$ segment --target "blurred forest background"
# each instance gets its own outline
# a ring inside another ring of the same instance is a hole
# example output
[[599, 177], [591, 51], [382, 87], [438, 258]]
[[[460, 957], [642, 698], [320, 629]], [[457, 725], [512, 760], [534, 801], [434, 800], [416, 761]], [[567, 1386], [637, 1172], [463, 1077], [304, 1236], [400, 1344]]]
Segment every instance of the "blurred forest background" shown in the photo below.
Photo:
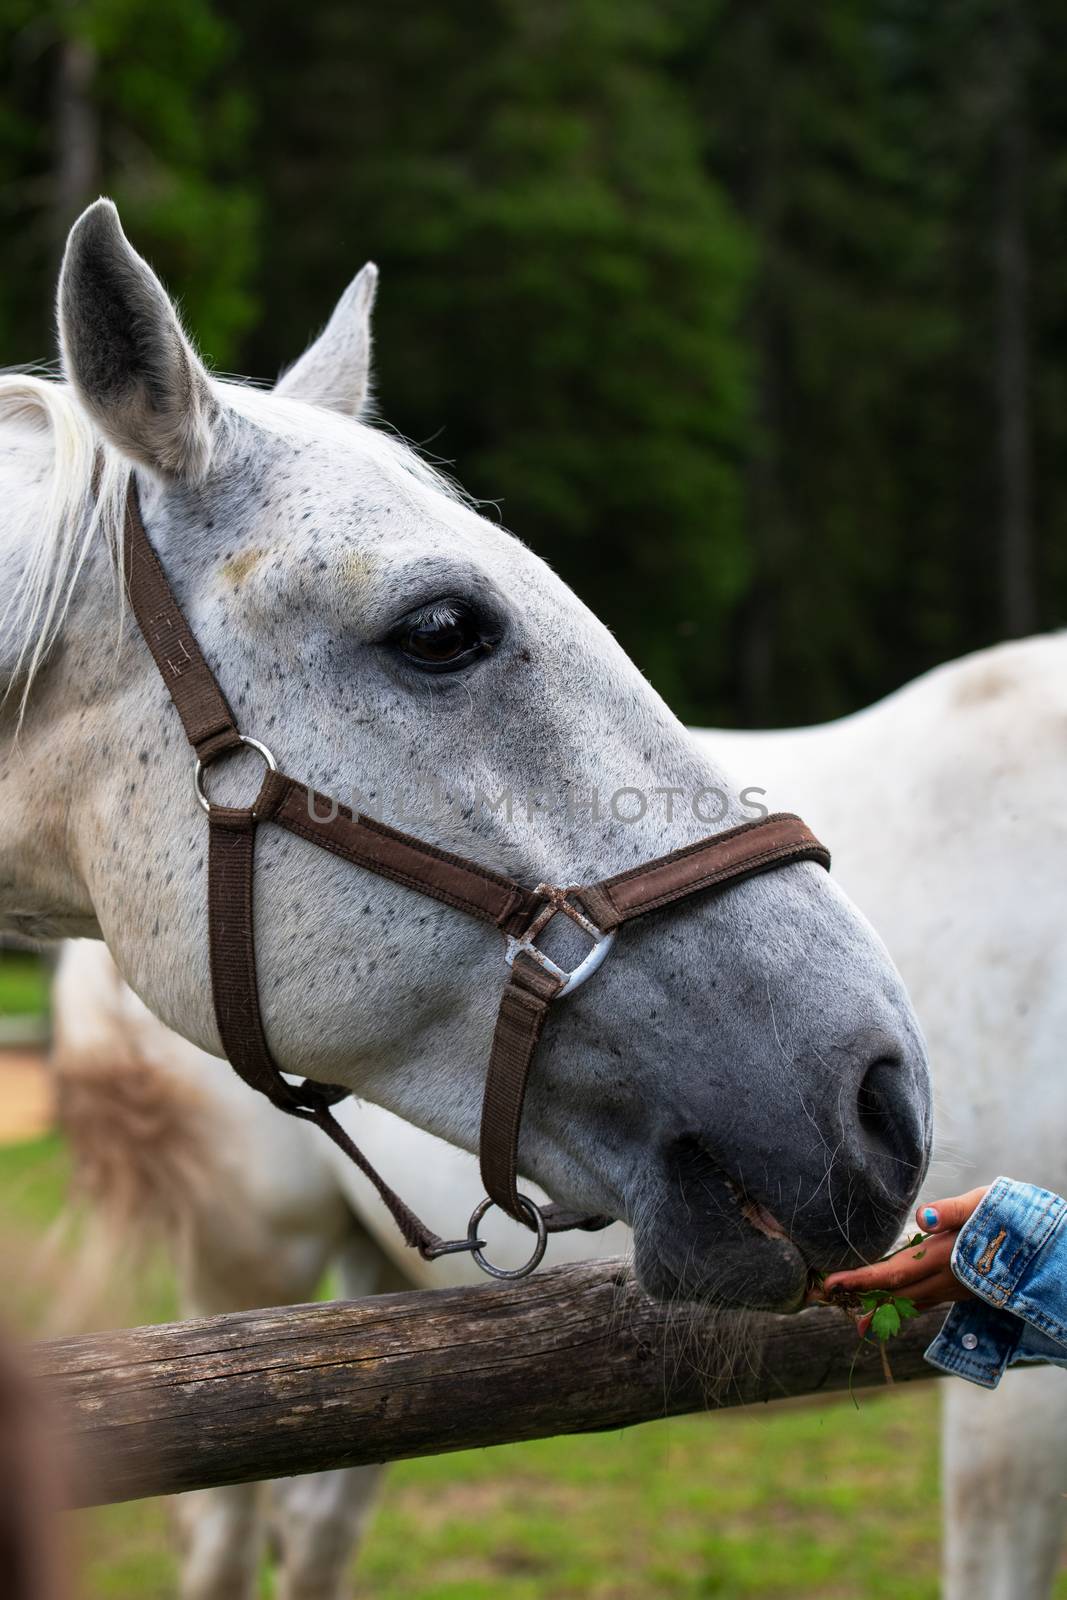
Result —
[[828, 718], [868, 702], [931, 665], [993, 640], [1061, 622], [1067, 610], [1067, 296], [1062, 285], [1067, 189], [1067, 7], [1040, 0], [405, 0], [0, 0], [4, 92], [0, 106], [0, 360], [12, 363], [52, 358], [51, 294], [65, 230], [83, 204], [103, 190], [117, 199], [129, 235], [181, 298], [191, 327], [216, 368], [270, 378], [299, 352], [364, 258], [383, 267], [377, 326], [380, 413], [446, 461], [591, 602], [681, 714], [694, 719], [760, 724]]

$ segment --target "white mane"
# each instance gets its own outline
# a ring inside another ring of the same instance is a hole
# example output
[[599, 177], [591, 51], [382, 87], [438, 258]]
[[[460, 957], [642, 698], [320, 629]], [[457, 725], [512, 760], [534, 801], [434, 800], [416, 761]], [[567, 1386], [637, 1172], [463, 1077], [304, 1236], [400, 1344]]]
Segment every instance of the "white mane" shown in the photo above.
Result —
[[[31, 527], [18, 515], [0, 533], [0, 569], [12, 558], [15, 539], [20, 548], [11, 592], [0, 610], [0, 635], [9, 641], [23, 709], [35, 677], [63, 625], [77, 581], [95, 540], [102, 539], [110, 553], [119, 616], [124, 599], [120, 581], [125, 504], [131, 464], [103, 440], [67, 383], [24, 373], [0, 374], [0, 427], [14, 444], [39, 455], [48, 480], [47, 492], [32, 496]], [[369, 467], [387, 477], [398, 492], [408, 497], [413, 489], [439, 493], [455, 502], [466, 503], [462, 491], [403, 440], [329, 410], [273, 395], [239, 381], [222, 383], [226, 415], [245, 418], [266, 432], [290, 435], [296, 430], [320, 441], [332, 439], [345, 449], [357, 448]], [[229, 430], [220, 429], [215, 442], [215, 459], [230, 440]]]
[[[17, 538], [21, 553], [12, 590], [0, 614], [0, 633], [11, 640], [16, 666], [12, 681], [21, 681], [23, 706], [35, 676], [64, 621], [76, 583], [94, 539], [102, 538], [113, 553], [116, 574], [120, 568], [124, 505], [130, 465], [103, 443], [66, 384], [36, 376], [17, 373], [0, 375], [0, 427], [14, 431], [16, 444], [44, 455], [50, 441], [47, 491], [34, 497], [32, 527], [13, 517], [0, 557], [10, 558]], [[92, 497], [93, 473], [99, 461], [100, 474], [97, 494]]]

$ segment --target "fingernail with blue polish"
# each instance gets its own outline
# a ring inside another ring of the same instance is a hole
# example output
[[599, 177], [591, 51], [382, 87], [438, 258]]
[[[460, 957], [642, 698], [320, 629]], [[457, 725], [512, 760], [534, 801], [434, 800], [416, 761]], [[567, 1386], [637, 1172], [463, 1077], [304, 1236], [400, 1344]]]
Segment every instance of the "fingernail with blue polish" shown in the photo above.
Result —
[[936, 1209], [932, 1207], [926, 1207], [923, 1211], [923, 1223], [929, 1229], [935, 1228], [938, 1224], [938, 1213]]

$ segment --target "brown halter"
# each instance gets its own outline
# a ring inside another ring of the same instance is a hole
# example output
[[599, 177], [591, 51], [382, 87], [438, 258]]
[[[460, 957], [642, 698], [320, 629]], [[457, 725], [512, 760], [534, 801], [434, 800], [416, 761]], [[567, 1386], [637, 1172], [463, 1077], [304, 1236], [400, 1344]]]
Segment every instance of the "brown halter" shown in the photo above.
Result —
[[[648, 912], [795, 862], [811, 860], [829, 868], [829, 854], [796, 816], [780, 813], [727, 830], [596, 884], [563, 888], [540, 884], [529, 890], [495, 871], [351, 811], [279, 772], [267, 748], [239, 732], [225, 696], [205, 660], [145, 531], [132, 476], [127, 497], [124, 562], [130, 605], [196, 754], [195, 789], [209, 820], [208, 902], [210, 966], [215, 1014], [224, 1050], [237, 1073], [281, 1109], [318, 1125], [371, 1180], [408, 1242], [426, 1259], [469, 1249], [483, 1269], [499, 1277], [522, 1277], [541, 1261], [548, 1231], [607, 1226], [611, 1218], [581, 1216], [554, 1205], [541, 1208], [517, 1191], [517, 1148], [527, 1079], [550, 1004], [588, 978], [606, 956], [617, 927]], [[509, 977], [502, 992], [485, 1084], [480, 1136], [481, 1172], [488, 1196], [473, 1214], [466, 1239], [445, 1242], [432, 1232], [378, 1175], [330, 1111], [350, 1090], [311, 1081], [290, 1085], [272, 1058], [260, 1013], [253, 931], [254, 852], [257, 828], [265, 823], [280, 827], [352, 863], [494, 926], [505, 936]], [[243, 745], [257, 750], [268, 769], [252, 806], [232, 809], [209, 802], [203, 787], [204, 768]], [[492, 1203], [538, 1232], [532, 1260], [512, 1273], [486, 1262], [476, 1228]], [[591, 951], [573, 972], [565, 972], [538, 949], [535, 941], [556, 914], [569, 916], [592, 939]]]

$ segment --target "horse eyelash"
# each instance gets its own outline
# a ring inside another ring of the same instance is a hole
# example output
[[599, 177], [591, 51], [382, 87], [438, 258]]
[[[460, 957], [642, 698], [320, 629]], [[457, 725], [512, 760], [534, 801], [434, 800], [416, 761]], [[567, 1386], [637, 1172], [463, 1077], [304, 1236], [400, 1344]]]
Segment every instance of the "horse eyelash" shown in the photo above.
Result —
[[443, 628], [454, 626], [460, 622], [469, 608], [454, 598], [428, 604], [412, 613], [405, 620], [406, 626], [419, 625]]

